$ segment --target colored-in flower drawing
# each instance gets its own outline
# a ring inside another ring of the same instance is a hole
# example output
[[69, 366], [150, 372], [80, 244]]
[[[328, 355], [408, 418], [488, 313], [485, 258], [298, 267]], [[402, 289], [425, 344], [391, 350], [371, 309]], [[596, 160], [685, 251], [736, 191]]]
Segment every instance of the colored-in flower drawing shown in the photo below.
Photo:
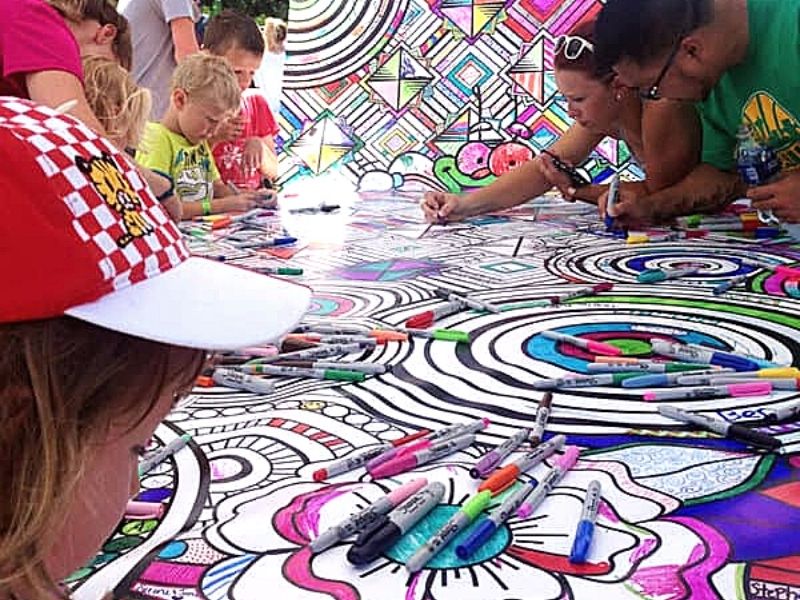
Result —
[[[470, 561], [458, 560], [454, 550], [460, 537], [413, 577], [407, 574], [403, 562], [453, 514], [478, 485], [467, 473], [475, 458], [458, 454], [450, 464], [431, 466], [388, 480], [324, 484], [290, 481], [266, 494], [255, 495], [224, 511], [230, 516], [212, 534], [220, 543], [259, 557], [231, 584], [230, 596], [244, 598], [259, 597], [265, 582], [270, 581], [270, 596], [298, 599], [320, 598], [322, 593], [338, 600], [440, 600], [448, 596], [468, 600], [535, 598], [555, 600], [563, 598], [641, 598], [641, 593], [657, 592], [665, 598], [681, 598], [694, 585], [683, 576], [683, 569], [708, 572], [708, 545], [687, 523], [659, 518], [678, 505], [673, 498], [633, 482], [619, 463], [581, 461], [528, 519], [512, 518]], [[448, 491], [442, 504], [406, 535], [389, 553], [364, 568], [351, 567], [345, 557], [351, 541], [346, 541], [319, 555], [312, 555], [306, 544], [315, 536], [400, 485], [419, 476], [444, 483]], [[567, 561], [587, 485], [595, 478], [603, 485], [603, 499], [595, 541], [587, 565], [574, 565]], [[548, 467], [542, 465], [532, 475], [539, 478]], [[489, 510], [498, 505], [502, 498], [495, 498]]]

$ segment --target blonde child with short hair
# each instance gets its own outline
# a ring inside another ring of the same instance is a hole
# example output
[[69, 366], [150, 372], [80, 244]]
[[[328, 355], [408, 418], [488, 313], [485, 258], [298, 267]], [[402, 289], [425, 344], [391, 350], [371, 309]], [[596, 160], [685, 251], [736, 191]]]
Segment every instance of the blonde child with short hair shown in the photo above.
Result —
[[221, 181], [208, 141], [214, 134], [220, 124], [239, 108], [240, 92], [235, 73], [224, 59], [201, 53], [186, 58], [175, 70], [171, 84], [170, 106], [160, 123], [148, 123], [142, 146], [135, 158], [141, 165], [171, 178], [174, 183], [176, 193], [183, 203], [183, 214], [185, 218], [231, 211], [245, 211], [265, 204], [266, 200], [262, 194], [246, 193], [236, 194]]

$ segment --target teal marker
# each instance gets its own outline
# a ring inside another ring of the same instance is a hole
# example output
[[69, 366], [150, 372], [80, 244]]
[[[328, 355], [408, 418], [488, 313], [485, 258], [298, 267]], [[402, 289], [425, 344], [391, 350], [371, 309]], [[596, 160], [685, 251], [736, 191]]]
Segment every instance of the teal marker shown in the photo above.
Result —
[[138, 473], [140, 477], [146, 474], [151, 470], [163, 462], [168, 458], [180, 450], [190, 442], [192, 438], [191, 434], [185, 433], [162, 448], [140, 462], [138, 468]]
[[401, 328], [398, 330], [406, 333], [411, 336], [437, 340], [454, 342], [459, 343], [470, 343], [471, 340], [468, 332], [458, 330], [440, 329], [430, 330], [420, 329]]
[[644, 271], [637, 276], [637, 281], [641, 283], [656, 283], [668, 280], [676, 279], [696, 274], [700, 270], [697, 268], [687, 268], [683, 269], [651, 269]]
[[419, 571], [436, 555], [445, 547], [462, 531], [475, 521], [492, 500], [492, 493], [489, 489], [474, 495], [463, 504], [455, 515], [443, 525], [441, 529], [412, 555], [405, 564], [409, 573], [415, 573]]

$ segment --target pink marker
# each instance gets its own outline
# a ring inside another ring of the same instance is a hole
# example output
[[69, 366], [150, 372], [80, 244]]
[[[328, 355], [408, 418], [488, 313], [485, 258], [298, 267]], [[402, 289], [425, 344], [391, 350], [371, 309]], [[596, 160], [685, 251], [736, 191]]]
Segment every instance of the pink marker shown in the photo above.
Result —
[[800, 269], [795, 267], [791, 267], [786, 265], [779, 265], [774, 268], [775, 272], [789, 279], [796, 279], [800, 278]]
[[129, 519], [140, 520], [161, 518], [163, 515], [165, 510], [164, 505], [160, 503], [136, 501], [129, 501], [126, 506], [125, 511], [125, 517]]
[[373, 479], [391, 477], [446, 456], [468, 447], [475, 441], [475, 434], [469, 434], [450, 439], [436, 444], [428, 448], [420, 450], [412, 454], [397, 457], [369, 471]]
[[545, 338], [560, 342], [568, 343], [584, 349], [595, 354], [609, 356], [619, 356], [623, 353], [621, 349], [605, 343], [552, 331], [545, 331], [540, 334]]
[[524, 519], [530, 516], [537, 507], [560, 481], [567, 472], [576, 464], [580, 451], [576, 446], [567, 446], [563, 455], [556, 460], [554, 465], [551, 469], [537, 485], [533, 480], [530, 486], [531, 490], [530, 497], [520, 507], [517, 512], [517, 516]]
[[768, 381], [760, 381], [729, 385], [719, 385], [703, 387], [648, 392], [644, 394], [644, 400], [649, 401], [680, 400], [698, 400], [731, 397], [749, 397], [769, 395], [773, 390], [773, 384]]

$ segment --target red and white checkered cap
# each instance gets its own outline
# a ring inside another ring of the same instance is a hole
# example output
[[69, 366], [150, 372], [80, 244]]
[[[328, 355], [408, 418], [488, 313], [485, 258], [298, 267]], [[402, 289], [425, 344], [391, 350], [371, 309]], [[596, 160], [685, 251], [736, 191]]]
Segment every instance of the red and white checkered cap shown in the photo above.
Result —
[[309, 288], [190, 255], [181, 235], [130, 161], [109, 142], [75, 119], [22, 99], [0, 97], [0, 277], [4, 290], [0, 297], [0, 323], [50, 318], [66, 314], [113, 330], [166, 343], [211, 349], [243, 347], [274, 339], [292, 327], [303, 315], [311, 298]]

